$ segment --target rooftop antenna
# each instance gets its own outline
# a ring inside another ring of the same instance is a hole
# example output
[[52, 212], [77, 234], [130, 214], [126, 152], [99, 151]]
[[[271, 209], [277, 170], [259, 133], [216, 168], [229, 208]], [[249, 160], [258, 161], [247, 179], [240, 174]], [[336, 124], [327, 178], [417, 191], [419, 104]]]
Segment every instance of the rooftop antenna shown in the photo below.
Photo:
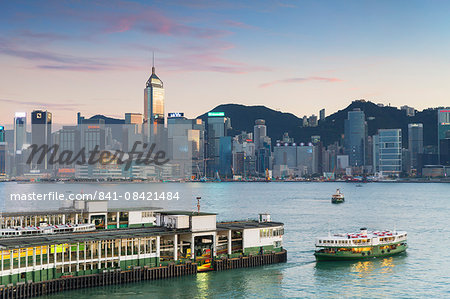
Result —
[[155, 74], [155, 55], [153, 50], [152, 54], [153, 52], [152, 63], [152, 74]]

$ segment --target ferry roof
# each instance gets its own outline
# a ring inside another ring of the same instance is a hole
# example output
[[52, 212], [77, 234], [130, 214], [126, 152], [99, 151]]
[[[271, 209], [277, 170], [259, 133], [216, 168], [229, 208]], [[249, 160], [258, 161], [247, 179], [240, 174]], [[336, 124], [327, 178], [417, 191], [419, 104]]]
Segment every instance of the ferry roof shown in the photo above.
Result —
[[[57, 215], [61, 215], [63, 214], [68, 215], [72, 213], [77, 213], [86, 212], [88, 211], [84, 209], [64, 208], [65, 209], [39, 211], [39, 210], [34, 211], [10, 212], [6, 211], [6, 212], [1, 213], [1, 217], [9, 217], [30, 216], [34, 216]], [[163, 209], [159, 207], [135, 207], [133, 208], [108, 208], [105, 212], [112, 212], [110, 213], [119, 212], [142, 211], [146, 211], [150, 210], [155, 211]]]
[[217, 215], [217, 213], [203, 212], [188, 211], [176, 210], [171, 210], [169, 211], [158, 211], [159, 214], [166, 215], [178, 215], [197, 216], [202, 216], [213, 215]]
[[405, 231], [390, 231], [386, 230], [384, 231], [368, 231], [365, 233], [360, 232], [356, 233], [347, 233], [333, 234], [329, 236], [321, 237], [320, 237], [316, 239], [325, 240], [337, 240], [358, 239], [369, 239], [386, 237], [402, 235], [407, 234], [407, 232]]
[[152, 236], [171, 235], [175, 233], [190, 233], [190, 229], [170, 229], [163, 227], [149, 227], [145, 228], [132, 228], [101, 230], [79, 233], [72, 233], [48, 235], [30, 236], [23, 236], [11, 238], [0, 238], [0, 249], [11, 249], [59, 244], [72, 243], [96, 240], [105, 240], [125, 238], [148, 237]]
[[244, 221], [222, 222], [218, 222], [216, 226], [218, 230], [237, 230], [255, 228], [267, 228], [274, 227], [283, 226], [284, 224], [280, 222], [260, 222], [253, 220], [246, 220], [248, 221]]
[[[28, 247], [41, 246], [89, 241], [94, 240], [107, 240], [123, 238], [149, 237], [154, 236], [172, 235], [175, 233], [179, 234], [188, 233], [192, 233], [190, 229], [171, 229], [157, 226], [159, 227], [133, 228], [128, 228], [101, 230], [79, 233], [72, 233], [48, 235], [30, 236], [23, 236], [11, 238], [0, 238], [0, 248], [5, 250]], [[226, 230], [238, 230], [254, 228], [265, 228], [283, 226], [284, 224], [280, 222], [237, 221], [236, 221], [234, 222], [221, 222], [217, 223], [217, 230], [221, 231]]]

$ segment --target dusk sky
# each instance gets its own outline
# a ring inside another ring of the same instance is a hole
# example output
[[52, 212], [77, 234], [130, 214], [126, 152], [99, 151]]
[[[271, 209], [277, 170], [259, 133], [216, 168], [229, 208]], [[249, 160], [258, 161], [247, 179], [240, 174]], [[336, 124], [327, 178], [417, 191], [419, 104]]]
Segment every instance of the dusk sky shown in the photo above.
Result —
[[364, 99], [395, 106], [408, 105], [421, 110], [428, 107], [446, 106], [450, 105], [450, 2], [446, 1], [235, 1], [154, 1], [0, 1], [0, 124], [12, 123], [15, 111], [25, 111], [29, 114], [34, 109], [47, 109], [54, 113], [54, 123], [75, 123], [77, 110], [88, 117], [97, 114], [123, 118], [125, 112], [143, 112], [143, 98], [145, 83], [151, 72], [151, 51], [155, 51], [157, 75], [163, 80], [166, 93], [165, 112], [184, 112], [189, 117], [195, 117], [222, 103], [236, 103], [250, 105], [263, 105], [299, 116], [314, 114], [326, 107], [327, 115], [345, 107], [353, 100]]

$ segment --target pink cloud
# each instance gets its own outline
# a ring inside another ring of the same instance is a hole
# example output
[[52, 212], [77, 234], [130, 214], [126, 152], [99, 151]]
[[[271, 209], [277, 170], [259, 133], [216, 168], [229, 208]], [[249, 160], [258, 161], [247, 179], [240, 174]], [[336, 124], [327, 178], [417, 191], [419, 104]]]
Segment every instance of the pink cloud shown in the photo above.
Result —
[[85, 105], [86, 104], [78, 103], [53, 103], [34, 101], [24, 101], [12, 99], [4, 99], [0, 98], [0, 103], [9, 104], [11, 104], [15, 106], [20, 105], [18, 106], [35, 107], [40, 107], [56, 109], [61, 110], [73, 111], [73, 110]]
[[242, 22], [230, 20], [226, 20], [224, 23], [229, 26], [234, 27], [245, 29], [254, 29], [258, 27], [256, 27]]
[[169, 16], [162, 11], [150, 6], [137, 3], [123, 3], [120, 1], [114, 1], [117, 8], [111, 9], [108, 3], [108, 7], [104, 7], [99, 3], [101, 9], [92, 11], [67, 9], [66, 7], [60, 7], [60, 13], [70, 18], [87, 21], [99, 27], [101, 33], [121, 33], [129, 31], [139, 31], [148, 34], [156, 34], [170, 36], [188, 36], [208, 39], [221, 37], [232, 33], [225, 30], [210, 28], [205, 28], [205, 26], [196, 26], [188, 25], [186, 20]]
[[234, 44], [217, 41], [209, 41], [207, 47], [200, 45], [182, 45], [173, 48], [169, 56], [158, 60], [164, 67], [176, 72], [197, 71], [215, 72], [240, 74], [252, 72], [265, 71], [269, 71], [269, 68], [250, 64], [237, 60], [225, 57], [227, 51], [234, 48]]
[[260, 85], [261, 88], [264, 88], [278, 84], [285, 83], [302, 83], [314, 81], [325, 82], [333, 83], [338, 82], [344, 81], [338, 78], [326, 77], [307, 77], [303, 78], [291, 78], [280, 80], [278, 80], [266, 83]]

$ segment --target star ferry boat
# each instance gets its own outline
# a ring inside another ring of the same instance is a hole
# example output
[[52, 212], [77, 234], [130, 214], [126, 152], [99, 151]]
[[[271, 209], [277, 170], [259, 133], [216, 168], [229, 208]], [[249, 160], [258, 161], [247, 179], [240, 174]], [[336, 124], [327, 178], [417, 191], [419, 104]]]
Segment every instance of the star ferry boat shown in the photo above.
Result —
[[316, 250], [314, 254], [317, 261], [330, 260], [351, 260], [366, 259], [376, 257], [384, 257], [394, 255], [403, 252], [407, 249], [407, 232], [403, 231], [369, 231], [365, 228], [361, 228], [359, 233], [336, 234], [325, 237], [316, 238]]

